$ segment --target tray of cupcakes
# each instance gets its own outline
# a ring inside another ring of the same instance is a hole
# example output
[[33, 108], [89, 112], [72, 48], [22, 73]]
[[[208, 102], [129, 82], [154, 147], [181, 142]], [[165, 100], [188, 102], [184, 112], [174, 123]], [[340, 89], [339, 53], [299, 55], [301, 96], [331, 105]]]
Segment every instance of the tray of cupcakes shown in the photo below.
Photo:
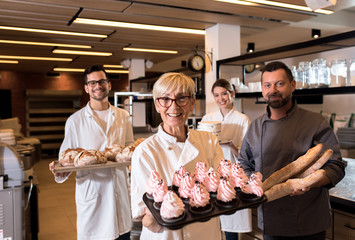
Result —
[[205, 221], [217, 216], [232, 214], [241, 209], [256, 207], [267, 201], [262, 189], [262, 177], [260, 173], [256, 172], [247, 177], [241, 167], [238, 163], [233, 164], [228, 160], [222, 159], [217, 170], [212, 168], [206, 169], [205, 163], [201, 162], [196, 163], [195, 173], [186, 172], [186, 168], [182, 167], [174, 173], [173, 181], [173, 186], [168, 187], [157, 171], [152, 171], [149, 181], [147, 183], [147, 191], [143, 196], [143, 200], [155, 219], [160, 225], [172, 230], [179, 229], [186, 225], [194, 222]]

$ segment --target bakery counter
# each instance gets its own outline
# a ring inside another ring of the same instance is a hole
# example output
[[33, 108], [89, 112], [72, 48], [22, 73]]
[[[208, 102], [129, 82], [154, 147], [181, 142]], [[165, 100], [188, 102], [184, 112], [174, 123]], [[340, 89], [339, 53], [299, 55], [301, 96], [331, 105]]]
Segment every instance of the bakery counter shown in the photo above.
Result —
[[332, 208], [336, 209], [353, 214], [355, 214], [355, 159], [349, 158], [342, 158], [347, 162], [347, 166], [345, 170], [346, 173], [345, 176], [334, 188], [330, 189], [330, 196], [331, 204]]

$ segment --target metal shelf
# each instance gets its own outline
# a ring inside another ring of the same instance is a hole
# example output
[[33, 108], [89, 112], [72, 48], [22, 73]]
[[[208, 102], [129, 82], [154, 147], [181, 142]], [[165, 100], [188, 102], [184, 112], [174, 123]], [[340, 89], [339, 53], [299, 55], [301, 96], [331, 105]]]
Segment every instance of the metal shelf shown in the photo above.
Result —
[[249, 64], [274, 60], [305, 55], [310, 54], [344, 48], [351, 47], [355, 45], [355, 31], [351, 31], [343, 33], [312, 40], [289, 45], [279, 47], [275, 48], [242, 55], [217, 61], [217, 78], [219, 78], [220, 66], [223, 65], [230, 65], [241, 66]]

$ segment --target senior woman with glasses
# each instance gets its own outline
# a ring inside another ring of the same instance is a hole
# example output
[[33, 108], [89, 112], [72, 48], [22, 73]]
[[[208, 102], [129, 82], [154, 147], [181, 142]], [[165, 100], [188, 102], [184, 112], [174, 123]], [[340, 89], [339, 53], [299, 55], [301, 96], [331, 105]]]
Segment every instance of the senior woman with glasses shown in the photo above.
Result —
[[187, 225], [178, 230], [169, 230], [160, 226], [155, 220], [150, 212], [146, 207], [142, 199], [143, 195], [146, 191], [146, 184], [153, 170], [157, 171], [166, 183], [171, 187], [174, 172], [183, 166], [190, 172], [193, 173], [197, 162], [201, 161], [206, 163], [207, 168], [212, 167], [216, 170], [221, 159], [223, 159], [223, 152], [218, 143], [217, 137], [207, 132], [201, 132], [189, 129], [185, 123], [193, 109], [195, 104], [195, 84], [191, 78], [181, 73], [166, 73], [160, 77], [153, 87], [153, 96], [156, 110], [160, 114], [163, 121], [159, 126], [158, 132], [141, 143], [135, 150], [132, 157], [131, 194], [132, 216], [136, 219], [142, 219], [143, 227], [140, 239], [210, 239], [216, 240], [221, 239], [221, 235], [219, 218], [213, 218], [206, 222], [200, 222]]

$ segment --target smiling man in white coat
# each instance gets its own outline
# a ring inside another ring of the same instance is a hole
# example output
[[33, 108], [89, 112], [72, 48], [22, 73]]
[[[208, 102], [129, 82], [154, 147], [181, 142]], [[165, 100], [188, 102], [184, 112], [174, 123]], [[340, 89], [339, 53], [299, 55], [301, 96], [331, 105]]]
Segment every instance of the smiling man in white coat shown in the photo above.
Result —
[[[77, 239], [108, 240], [116, 239], [123, 240], [130, 239], [131, 219], [129, 197], [127, 185], [127, 169], [111, 168], [106, 169], [82, 170], [76, 172], [76, 192], [75, 196], [77, 213]], [[87, 150], [91, 149], [100, 151], [104, 151], [106, 147], [111, 146], [114, 144], [127, 145], [133, 143], [133, 131], [128, 112], [111, 105], [108, 100], [108, 94], [111, 89], [111, 84], [103, 67], [95, 65], [86, 69], [84, 73], [85, 87], [85, 91], [90, 95], [90, 100], [86, 106], [69, 117], [65, 126], [65, 136], [60, 149], [59, 155], [68, 148], [82, 148]], [[56, 182], [61, 183], [68, 179], [70, 172], [66, 173], [54, 173]], [[51, 163], [49, 167], [53, 172], [54, 163]]]

